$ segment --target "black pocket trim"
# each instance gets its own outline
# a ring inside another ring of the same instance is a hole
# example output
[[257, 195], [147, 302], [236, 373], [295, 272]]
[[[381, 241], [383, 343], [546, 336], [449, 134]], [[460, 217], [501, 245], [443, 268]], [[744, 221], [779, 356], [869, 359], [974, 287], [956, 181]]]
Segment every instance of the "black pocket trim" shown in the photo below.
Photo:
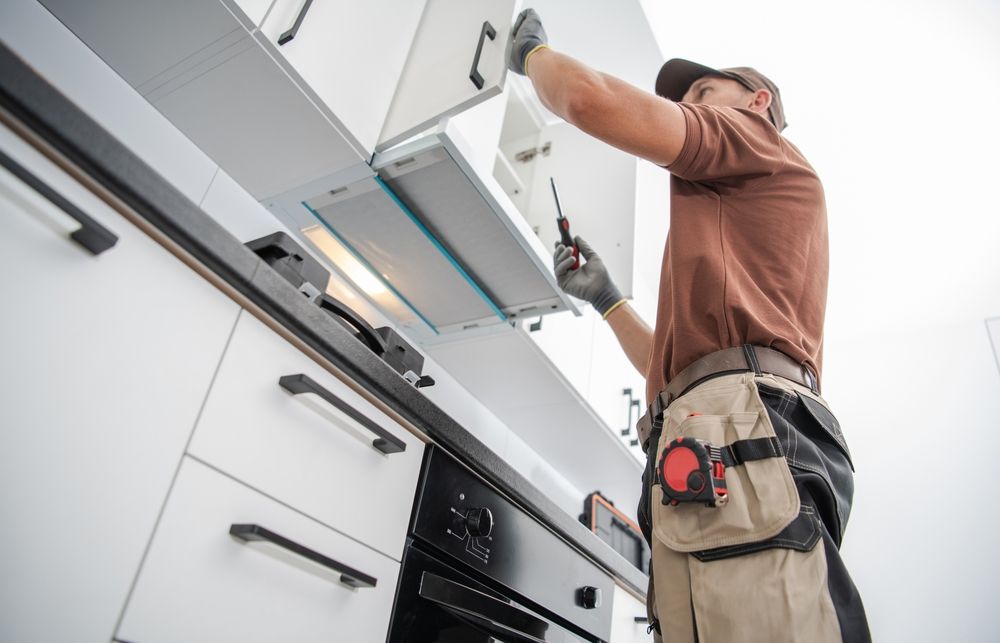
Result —
[[821, 532], [819, 518], [815, 509], [808, 505], [801, 505], [799, 515], [775, 537], [762, 541], [693, 552], [690, 553], [700, 561], [707, 562], [735, 557], [764, 550], [778, 548], [791, 549], [804, 552], [811, 551], [821, 537]]
[[852, 471], [854, 471], [854, 466], [850, 452], [841, 430], [839, 423], [834, 415], [824, 406], [819, 402], [807, 396], [796, 393], [803, 406], [816, 421], [826, 432], [835, 443], [841, 450], [847, 459]]

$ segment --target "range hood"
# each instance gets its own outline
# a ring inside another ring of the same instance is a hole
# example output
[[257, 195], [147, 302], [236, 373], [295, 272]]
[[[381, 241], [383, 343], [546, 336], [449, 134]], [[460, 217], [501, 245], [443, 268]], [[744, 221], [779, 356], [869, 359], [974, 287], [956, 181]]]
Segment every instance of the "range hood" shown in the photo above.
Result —
[[266, 203], [364, 292], [373, 292], [357, 279], [358, 265], [387, 292], [398, 307], [411, 315], [400, 314], [381, 300], [372, 301], [424, 339], [483, 327], [498, 325], [568, 309], [580, 314], [558, 287], [550, 267], [551, 256], [492, 176], [473, 169], [462, 137], [446, 121], [439, 129], [373, 157], [371, 175], [332, 189], [299, 190]]

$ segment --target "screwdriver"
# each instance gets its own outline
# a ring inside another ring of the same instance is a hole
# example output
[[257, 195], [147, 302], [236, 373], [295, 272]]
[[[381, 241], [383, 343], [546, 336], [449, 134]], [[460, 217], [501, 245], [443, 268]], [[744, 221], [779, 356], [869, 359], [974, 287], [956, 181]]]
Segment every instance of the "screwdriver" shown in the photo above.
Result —
[[562, 244], [567, 247], [571, 247], [574, 258], [574, 262], [570, 269], [577, 270], [580, 265], [579, 254], [579, 250], [570, 233], [570, 225], [568, 219], [563, 215], [555, 183], [553, 177], [550, 177], [550, 182], [557, 209], [557, 224], [559, 228]]

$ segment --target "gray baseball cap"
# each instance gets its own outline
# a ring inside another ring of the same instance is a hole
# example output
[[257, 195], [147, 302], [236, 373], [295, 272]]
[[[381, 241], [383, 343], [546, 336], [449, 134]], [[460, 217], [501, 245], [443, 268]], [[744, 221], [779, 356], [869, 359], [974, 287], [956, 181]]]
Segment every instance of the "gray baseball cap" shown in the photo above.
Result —
[[655, 83], [655, 90], [658, 95], [676, 102], [681, 100], [694, 81], [705, 76], [719, 76], [735, 80], [750, 90], [766, 89], [772, 94], [772, 101], [767, 115], [778, 130], [782, 131], [787, 125], [785, 119], [779, 90], [773, 82], [755, 69], [748, 67], [740, 67], [716, 69], [687, 60], [674, 58], [668, 61], [662, 66]]

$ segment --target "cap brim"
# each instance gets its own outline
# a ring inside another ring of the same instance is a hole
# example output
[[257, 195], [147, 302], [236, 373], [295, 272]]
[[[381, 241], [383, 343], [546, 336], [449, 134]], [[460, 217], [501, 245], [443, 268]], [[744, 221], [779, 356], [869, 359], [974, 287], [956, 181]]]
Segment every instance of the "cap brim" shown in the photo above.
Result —
[[668, 61], [662, 66], [655, 83], [655, 90], [656, 94], [676, 102], [681, 100], [694, 81], [707, 75], [714, 75], [728, 77], [728, 75], [713, 68], [686, 60], [674, 58]]

